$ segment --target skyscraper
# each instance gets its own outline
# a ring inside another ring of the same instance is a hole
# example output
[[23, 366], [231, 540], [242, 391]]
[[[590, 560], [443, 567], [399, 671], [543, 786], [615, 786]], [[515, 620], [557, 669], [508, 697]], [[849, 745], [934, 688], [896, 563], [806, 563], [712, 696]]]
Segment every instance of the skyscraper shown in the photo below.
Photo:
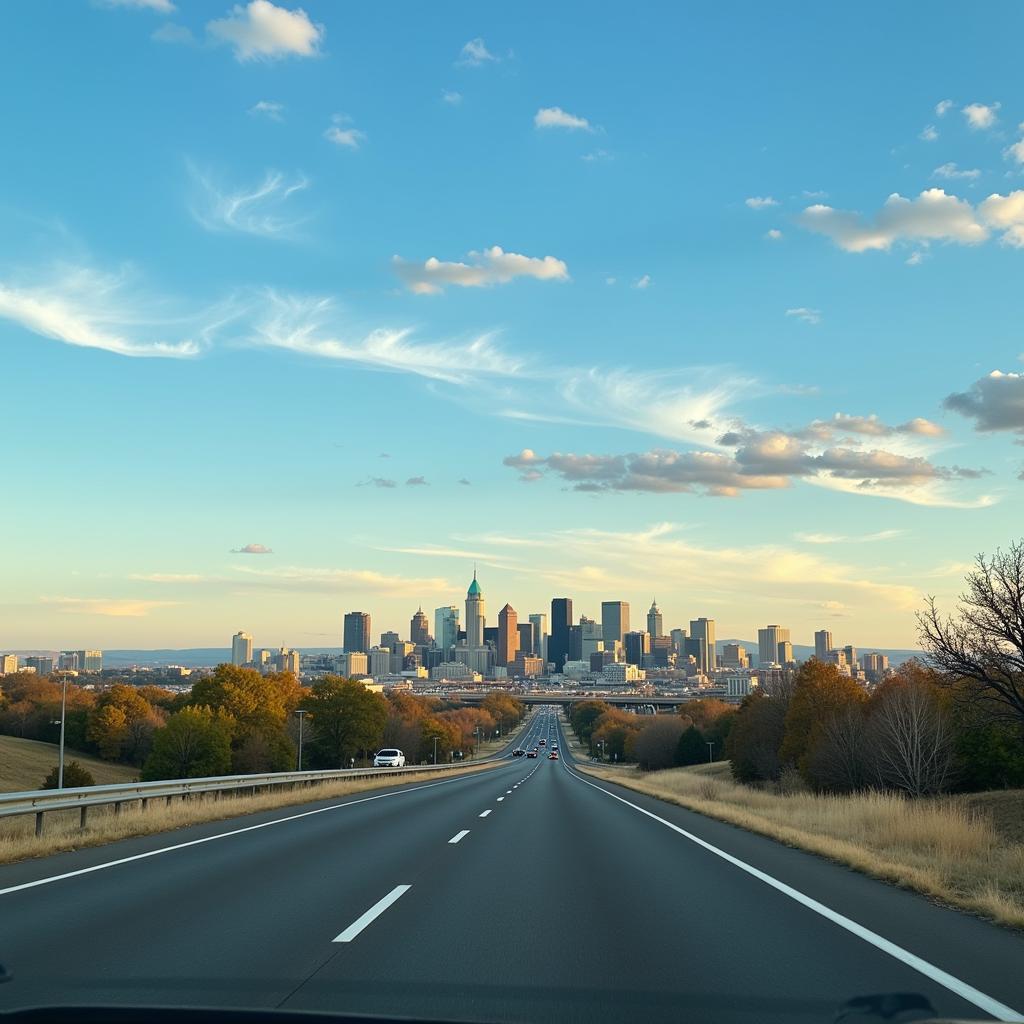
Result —
[[231, 663], [236, 666], [245, 665], [252, 662], [253, 648], [253, 639], [251, 635], [245, 632], [241, 631], [232, 636], [232, 654]]
[[664, 636], [662, 612], [653, 599], [652, 604], [647, 614], [647, 631], [650, 635], [652, 639]]
[[824, 661], [829, 651], [833, 649], [833, 641], [831, 631], [825, 629], [814, 632], [815, 657], [819, 660]]
[[703, 617], [690, 621], [690, 640], [703, 641], [703, 653], [698, 667], [701, 672], [707, 673], [715, 669], [717, 665], [715, 620]]
[[455, 646], [458, 640], [459, 626], [459, 609], [455, 606], [445, 606], [435, 609], [435, 644], [441, 651], [447, 651]]
[[368, 653], [370, 646], [371, 620], [369, 613], [357, 611], [346, 613], [344, 617], [343, 636], [343, 651], [348, 652], [359, 652]]
[[507, 603], [498, 614], [498, 639], [496, 664], [500, 666], [509, 666], [514, 662], [519, 649], [519, 636], [517, 612]]
[[611, 649], [615, 641], [622, 642], [630, 627], [630, 612], [628, 602], [620, 601], [607, 601], [601, 603], [602, 625], [602, 634], [606, 649]]
[[526, 655], [535, 655], [535, 627], [532, 621], [520, 622], [517, 627], [519, 635], [519, 653]]
[[474, 570], [473, 579], [468, 589], [465, 604], [467, 643], [468, 648], [472, 651], [481, 649], [484, 645], [485, 607], [485, 601]]
[[645, 631], [633, 631], [626, 634], [625, 641], [626, 663], [643, 667], [644, 661], [644, 656], [651, 652], [651, 638], [649, 633]]
[[790, 629], [775, 625], [769, 625], [758, 631], [759, 657], [759, 666], [766, 667], [779, 663], [779, 644], [790, 640]]
[[548, 661], [553, 663], [556, 672], [560, 672], [569, 654], [570, 640], [569, 634], [573, 615], [571, 598], [554, 598], [551, 603], [551, 631], [548, 643]]
[[784, 666], [794, 662], [793, 644], [788, 640], [781, 640], [778, 645], [777, 654], [777, 660], [779, 665]]
[[679, 659], [683, 659], [685, 655], [685, 641], [687, 638], [687, 631], [680, 628], [675, 628], [671, 630], [670, 635], [675, 653]]
[[534, 653], [539, 657], [546, 661], [546, 651], [548, 632], [548, 617], [546, 613], [533, 613], [529, 615], [529, 621], [534, 625]]
[[429, 622], [421, 606], [411, 619], [410, 628], [410, 639], [413, 644], [419, 646], [426, 646], [429, 642], [430, 638], [429, 633]]

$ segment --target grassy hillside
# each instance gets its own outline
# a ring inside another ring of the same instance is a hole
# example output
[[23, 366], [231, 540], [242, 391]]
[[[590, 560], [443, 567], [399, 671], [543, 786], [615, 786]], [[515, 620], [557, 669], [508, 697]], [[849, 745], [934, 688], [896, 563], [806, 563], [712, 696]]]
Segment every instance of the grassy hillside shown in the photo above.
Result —
[[[58, 761], [58, 747], [53, 744], [7, 736], [0, 736], [0, 792], [14, 792], [39, 789], [46, 775]], [[132, 781], [138, 777], [138, 769], [108, 763], [86, 754], [65, 749], [65, 763], [76, 760], [91, 772], [97, 784], [109, 784]]]

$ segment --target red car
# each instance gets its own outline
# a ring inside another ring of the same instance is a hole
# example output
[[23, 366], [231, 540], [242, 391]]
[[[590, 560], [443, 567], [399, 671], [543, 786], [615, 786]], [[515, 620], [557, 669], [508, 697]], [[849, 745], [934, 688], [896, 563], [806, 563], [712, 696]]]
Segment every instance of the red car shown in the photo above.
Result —
[[559, 760], [559, 755], [557, 751], [553, 751], [548, 755], [550, 760]]

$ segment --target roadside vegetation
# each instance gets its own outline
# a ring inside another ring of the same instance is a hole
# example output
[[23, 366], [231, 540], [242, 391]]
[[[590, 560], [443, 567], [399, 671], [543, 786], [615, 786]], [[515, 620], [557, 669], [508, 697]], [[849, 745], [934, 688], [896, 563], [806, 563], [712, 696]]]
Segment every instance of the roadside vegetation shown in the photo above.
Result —
[[[1015, 927], [1024, 927], [1024, 542], [988, 558], [979, 554], [955, 614], [945, 618], [931, 600], [919, 618], [921, 643], [929, 662], [907, 661], [870, 691], [831, 665], [812, 659], [793, 672], [778, 674], [734, 709], [707, 700], [681, 706], [679, 715], [648, 718], [624, 714], [598, 702], [579, 702], [570, 710], [570, 721], [581, 742], [602, 758], [631, 761], [635, 767], [625, 772], [584, 764], [586, 771], [802, 848]], [[699, 740], [714, 744], [728, 757], [728, 772], [676, 767], [698, 762]]]
[[[478, 744], [508, 733], [524, 718], [525, 706], [505, 694], [489, 694], [479, 707], [468, 707], [400, 691], [383, 695], [370, 692], [358, 681], [330, 675], [306, 688], [290, 673], [268, 674], [224, 664], [208, 676], [197, 680], [190, 693], [178, 694], [153, 686], [135, 686], [114, 680], [91, 689], [70, 682], [67, 689], [66, 746], [100, 762], [130, 767], [143, 781], [290, 770], [297, 764], [298, 710], [305, 710], [303, 768], [345, 768], [364, 763], [381, 746], [397, 746], [406, 753], [408, 763], [452, 762], [475, 756]], [[0, 735], [56, 743], [59, 731], [61, 688], [58, 678], [22, 673], [4, 677], [0, 694]], [[57, 759], [53, 746], [50, 761], [33, 781], [17, 775], [24, 789], [40, 788]], [[16, 788], [0, 775], [0, 790]], [[85, 758], [79, 757], [83, 769], [89, 768]]]
[[[57, 751], [53, 744], [8, 736], [0, 736], [0, 792], [17, 792], [41, 788], [41, 783], [56, 767]], [[71, 785], [72, 763], [78, 763], [88, 777], [83, 785], [130, 782], [138, 778], [138, 770], [128, 766], [107, 762], [70, 748], [66, 752], [65, 776], [67, 785]]]

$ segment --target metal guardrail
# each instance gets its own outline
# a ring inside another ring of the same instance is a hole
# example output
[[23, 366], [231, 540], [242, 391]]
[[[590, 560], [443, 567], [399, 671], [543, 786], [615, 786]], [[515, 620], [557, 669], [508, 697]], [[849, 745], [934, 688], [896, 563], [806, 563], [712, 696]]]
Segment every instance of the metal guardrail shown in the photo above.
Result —
[[82, 787], [0, 794], [0, 818], [35, 814], [35, 835], [42, 835], [44, 814], [48, 812], [78, 809], [80, 813], [80, 828], [86, 828], [89, 807], [113, 805], [117, 815], [126, 803], [140, 802], [145, 809], [151, 800], [163, 799], [168, 805], [176, 798], [186, 800], [193, 796], [213, 793], [218, 797], [225, 793], [250, 791], [253, 796], [259, 790], [282, 786], [311, 786], [321, 783], [367, 777], [385, 777], [434, 772], [490, 763], [503, 759], [500, 755], [454, 765], [450, 764], [418, 766], [399, 768], [369, 768], [256, 774]]

